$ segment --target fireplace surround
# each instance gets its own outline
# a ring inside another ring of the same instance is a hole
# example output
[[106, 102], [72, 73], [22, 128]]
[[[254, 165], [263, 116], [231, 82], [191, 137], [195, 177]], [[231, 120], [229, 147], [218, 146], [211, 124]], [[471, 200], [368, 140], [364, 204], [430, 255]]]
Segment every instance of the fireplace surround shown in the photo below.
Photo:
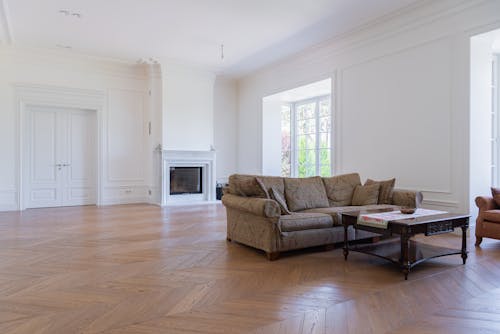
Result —
[[204, 202], [215, 201], [216, 184], [215, 179], [215, 160], [216, 156], [215, 151], [184, 151], [162, 150], [162, 205], [199, 203]]

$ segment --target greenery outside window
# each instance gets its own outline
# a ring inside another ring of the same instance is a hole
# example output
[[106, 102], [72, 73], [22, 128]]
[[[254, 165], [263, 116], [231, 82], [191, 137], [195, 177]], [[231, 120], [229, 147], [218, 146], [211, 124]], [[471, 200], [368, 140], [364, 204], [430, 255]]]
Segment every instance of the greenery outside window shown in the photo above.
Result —
[[331, 118], [330, 95], [326, 95], [283, 105], [281, 114], [282, 126], [282, 176], [305, 177], [318, 175], [323, 176], [332, 176], [331, 143], [331, 131], [332, 125]]

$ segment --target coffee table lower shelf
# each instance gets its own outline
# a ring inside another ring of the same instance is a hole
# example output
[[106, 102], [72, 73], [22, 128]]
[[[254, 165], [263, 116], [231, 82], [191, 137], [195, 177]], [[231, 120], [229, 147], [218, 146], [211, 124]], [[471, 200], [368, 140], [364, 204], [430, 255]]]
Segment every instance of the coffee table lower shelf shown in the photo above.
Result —
[[[399, 238], [385, 240], [374, 244], [369, 244], [349, 245], [348, 251], [354, 251], [379, 257], [401, 266], [403, 268], [404, 266], [401, 255], [401, 243]], [[409, 269], [422, 262], [431, 259], [443, 256], [454, 255], [461, 255], [462, 251], [460, 250], [437, 246], [427, 244], [413, 240], [410, 240], [408, 257], [409, 263]], [[345, 254], [345, 258], [347, 259], [347, 254]]]

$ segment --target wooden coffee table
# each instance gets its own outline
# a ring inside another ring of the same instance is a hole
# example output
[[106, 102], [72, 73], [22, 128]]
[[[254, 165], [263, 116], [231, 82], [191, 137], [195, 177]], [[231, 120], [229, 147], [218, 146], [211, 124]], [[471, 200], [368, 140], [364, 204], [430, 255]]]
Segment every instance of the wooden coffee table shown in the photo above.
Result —
[[[406, 280], [411, 268], [424, 261], [434, 258], [443, 256], [460, 254], [465, 265], [467, 259], [466, 232], [469, 225], [469, 221], [470, 215], [462, 214], [445, 213], [428, 216], [398, 220], [389, 221], [387, 228], [381, 228], [357, 224], [359, 214], [381, 213], [380, 212], [394, 211], [394, 209], [380, 209], [378, 210], [372, 210], [349, 212], [342, 213], [342, 221], [344, 228], [344, 256], [346, 261], [349, 251], [354, 251], [372, 255], [385, 259], [401, 267]], [[451, 232], [456, 228], [462, 228], [462, 245], [461, 250], [454, 249], [435, 246], [415, 241], [410, 239], [413, 235], [422, 234], [428, 236]], [[356, 229], [371, 232], [385, 236], [399, 235], [399, 238], [392, 238], [371, 244], [367, 244], [349, 245], [348, 234], [348, 227], [352, 225]]]

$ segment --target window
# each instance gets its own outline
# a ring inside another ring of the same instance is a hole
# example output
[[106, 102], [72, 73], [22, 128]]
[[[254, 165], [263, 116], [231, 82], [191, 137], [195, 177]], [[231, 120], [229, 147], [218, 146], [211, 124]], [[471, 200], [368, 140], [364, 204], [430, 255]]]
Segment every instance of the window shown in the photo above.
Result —
[[282, 176], [305, 177], [318, 175], [323, 176], [329, 176], [332, 174], [331, 151], [331, 118], [330, 95], [327, 95], [282, 105], [281, 114], [282, 140], [282, 149], [281, 154], [282, 160]]

